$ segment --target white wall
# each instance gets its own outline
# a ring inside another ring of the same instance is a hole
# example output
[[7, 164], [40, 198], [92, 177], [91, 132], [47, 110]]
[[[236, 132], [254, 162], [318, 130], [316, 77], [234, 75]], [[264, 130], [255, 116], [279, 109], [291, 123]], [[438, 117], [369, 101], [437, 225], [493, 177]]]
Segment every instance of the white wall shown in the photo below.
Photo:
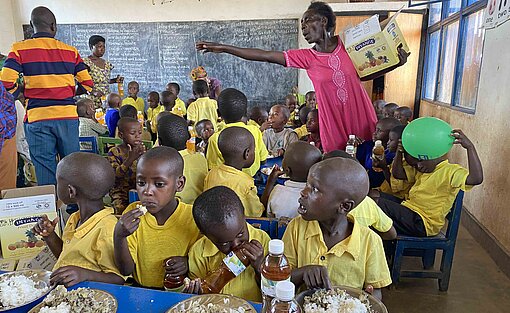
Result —
[[13, 10], [13, 0], [0, 0], [0, 6], [1, 10], [0, 19], [0, 53], [7, 55], [9, 51], [10, 47], [15, 40], [16, 42], [15, 27], [14, 18], [15, 14], [10, 14]]

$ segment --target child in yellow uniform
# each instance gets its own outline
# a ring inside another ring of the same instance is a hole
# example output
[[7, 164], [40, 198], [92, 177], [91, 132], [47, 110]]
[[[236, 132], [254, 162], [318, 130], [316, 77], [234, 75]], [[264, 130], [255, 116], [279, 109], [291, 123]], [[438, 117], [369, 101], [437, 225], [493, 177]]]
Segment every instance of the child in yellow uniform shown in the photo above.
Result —
[[116, 266], [114, 259], [113, 232], [117, 221], [112, 208], [103, 206], [103, 198], [114, 184], [115, 174], [107, 160], [98, 155], [87, 153], [76, 152], [65, 157], [58, 164], [56, 173], [58, 198], [66, 204], [74, 203], [78, 205], [79, 211], [74, 213], [70, 216], [60, 239], [54, 231], [58, 219], [50, 221], [46, 215], [41, 218], [33, 229], [36, 234], [42, 236], [53, 254], [58, 258], [50, 278], [51, 284], [64, 284], [67, 288], [83, 281], [94, 281], [123, 284], [124, 280]]
[[302, 106], [299, 112], [299, 117], [302, 124], [303, 125], [293, 130], [298, 136], [299, 139], [301, 139], [309, 134], [309, 132], [306, 125], [307, 123], [307, 118], [309, 113], [312, 109], [306, 106]]
[[223, 130], [219, 136], [218, 145], [221, 152], [225, 160], [225, 164], [213, 168], [205, 178], [204, 189], [207, 190], [216, 186], [226, 186], [234, 190], [241, 200], [245, 209], [245, 215], [251, 217], [259, 217], [263, 214], [264, 208], [257, 195], [257, 188], [255, 187], [253, 178], [249, 175], [243, 172], [242, 169], [250, 167], [254, 160], [254, 139], [250, 132], [246, 129], [241, 127], [230, 127]]
[[134, 81], [132, 81], [128, 83], [128, 92], [129, 96], [122, 100], [122, 106], [127, 105], [131, 105], [135, 107], [137, 111], [138, 112], [142, 112], [145, 116], [145, 104], [143, 98], [140, 98], [137, 96], [139, 92], [139, 86], [138, 82]]
[[251, 264], [244, 271], [231, 281], [220, 292], [224, 294], [230, 294], [251, 301], [261, 302], [262, 298], [259, 285], [260, 279], [259, 269], [267, 252], [270, 238], [264, 231], [255, 228], [247, 223], [244, 216], [242, 203], [234, 191], [226, 187], [219, 186], [206, 191], [197, 198], [193, 206], [193, 216], [196, 224], [205, 236], [196, 242], [189, 252], [189, 276], [193, 279], [183, 292], [198, 294], [202, 293], [200, 282], [206, 277], [208, 273], [218, 268], [227, 254], [234, 250], [241, 249], [248, 258]]
[[[399, 148], [393, 162], [392, 174], [395, 178], [415, 182], [409, 191], [409, 198], [400, 203], [392, 201], [381, 197], [376, 199], [378, 204], [389, 217], [393, 219], [395, 228], [399, 234], [421, 237], [437, 235], [444, 225], [446, 216], [449, 212], [459, 190], [468, 190], [473, 186], [481, 184], [483, 180], [483, 170], [474, 145], [460, 129], [454, 129], [451, 134], [455, 139], [454, 144], [459, 144], [467, 150], [469, 171], [458, 164], [451, 164], [444, 156], [436, 159], [428, 160], [418, 160]], [[408, 177], [402, 165], [402, 153], [408, 164], [416, 169], [415, 177]]]
[[193, 204], [194, 200], [204, 191], [204, 180], [208, 172], [207, 162], [204, 156], [199, 153], [191, 153], [186, 148], [186, 143], [190, 136], [186, 120], [174, 114], [168, 114], [161, 117], [158, 124], [158, 140], [160, 146], [164, 146], [171, 147], [177, 150], [182, 157], [184, 162], [184, 169], [183, 171], [186, 182], [182, 191], [176, 193], [176, 196], [181, 199], [184, 203]]
[[171, 82], [166, 85], [166, 90], [170, 92], [175, 95], [176, 99], [175, 100], [175, 104], [173, 108], [172, 113], [173, 113], [182, 117], [186, 115], [187, 114], [186, 107], [186, 106], [183, 100], [181, 100], [178, 96], [180, 92], [180, 86], [179, 84], [175, 82]]
[[381, 238], [369, 228], [347, 218], [348, 213], [362, 202], [368, 192], [368, 177], [362, 166], [352, 159], [332, 158], [320, 162], [311, 167], [306, 186], [301, 193], [299, 213], [301, 216], [297, 217], [290, 222], [283, 237], [285, 244], [285, 253], [292, 268], [291, 280], [297, 286], [306, 285], [307, 288], [328, 288], [333, 285], [343, 285], [360, 289], [373, 287], [373, 295], [380, 299], [382, 295], [380, 289], [392, 283], [384, 252]]
[[[199, 231], [193, 220], [191, 206], [178, 201], [175, 197], [175, 193], [182, 190], [185, 180], [183, 173], [183, 159], [175, 149], [168, 147], [157, 147], [150, 150], [139, 160], [137, 168], [137, 191], [141, 202], [134, 202], [126, 210], [116, 225], [114, 235], [115, 261], [121, 273], [132, 276], [139, 285], [154, 288], [162, 288], [165, 273], [175, 276], [187, 275], [188, 271], [187, 255], [191, 246], [199, 239]], [[146, 208], [146, 213], [136, 207], [140, 204]], [[166, 259], [170, 259], [167, 263], [168, 267], [164, 265]]]
[[147, 113], [146, 127], [150, 132], [152, 141], [155, 142], [157, 135], [157, 120], [156, 118], [160, 112], [164, 111], [164, 106], [160, 105], [160, 98], [158, 92], [153, 91], [148, 94], [147, 99], [149, 106]]
[[267, 127], [263, 129], [262, 128], [264, 124], [267, 124], [268, 117], [268, 113], [264, 108], [257, 106], [253, 107], [252, 107], [248, 116], [247, 126], [248, 125], [252, 125], [261, 129], [261, 131], [262, 131], [267, 128]]
[[[242, 121], [243, 116], [245, 116], [247, 111], [247, 97], [241, 92], [233, 88], [229, 88], [222, 91], [218, 99], [218, 108], [222, 117], [226, 123], [225, 128], [226, 129], [230, 127], [241, 127], [250, 131], [255, 140], [255, 158], [253, 164], [248, 168], [243, 169], [243, 171], [253, 177], [260, 168], [260, 165], [266, 161], [268, 154], [267, 149], [262, 139], [262, 133], [258, 127], [247, 125]], [[206, 157], [208, 162], [209, 170], [224, 163], [223, 157], [218, 147], [218, 138], [221, 132], [222, 131], [216, 131], [209, 139]]]
[[197, 139], [198, 138], [202, 140], [196, 145], [196, 152], [198, 152], [204, 155], [205, 157], [207, 150], [208, 142], [209, 138], [213, 135], [215, 131], [212, 122], [209, 120], [205, 119], [200, 121], [195, 124], [195, 131], [197, 135]]
[[187, 110], [187, 119], [189, 120], [191, 125], [193, 125], [197, 122], [203, 119], [209, 119], [213, 124], [216, 130], [216, 125], [218, 118], [218, 108], [217, 101], [209, 98], [208, 93], [208, 86], [206, 81], [202, 80], [198, 80], [193, 82], [193, 94], [198, 99], [190, 104]]

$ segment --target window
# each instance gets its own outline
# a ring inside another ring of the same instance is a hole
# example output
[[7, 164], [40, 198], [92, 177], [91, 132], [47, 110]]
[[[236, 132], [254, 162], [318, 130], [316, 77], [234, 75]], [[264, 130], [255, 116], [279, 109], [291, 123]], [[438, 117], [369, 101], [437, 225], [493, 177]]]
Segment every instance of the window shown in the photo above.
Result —
[[429, 25], [427, 31], [426, 61], [424, 71], [424, 83], [422, 97], [428, 100], [452, 106], [467, 112], [474, 113], [476, 105], [484, 38], [484, 31], [481, 27], [483, 23], [484, 10], [486, 2], [482, 0], [445, 0], [441, 2], [429, 4]]

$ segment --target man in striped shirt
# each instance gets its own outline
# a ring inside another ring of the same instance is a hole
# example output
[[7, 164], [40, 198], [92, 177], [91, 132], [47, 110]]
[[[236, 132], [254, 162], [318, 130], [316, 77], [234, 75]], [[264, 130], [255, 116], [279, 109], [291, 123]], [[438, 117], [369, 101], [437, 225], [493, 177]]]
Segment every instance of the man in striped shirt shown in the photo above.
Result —
[[37, 7], [32, 11], [30, 23], [34, 29], [33, 38], [14, 43], [2, 70], [0, 80], [8, 90], [16, 96], [18, 92], [17, 80], [21, 72], [24, 76], [25, 87], [24, 92], [25, 97], [28, 101], [25, 119], [25, 131], [30, 150], [31, 157], [35, 166], [38, 185], [56, 184], [56, 171], [57, 155], [62, 158], [71, 153], [79, 150], [79, 125], [75, 102], [73, 98], [75, 94], [75, 78], [89, 93], [92, 88], [93, 82], [76, 48], [54, 39], [57, 29], [55, 15], [46, 7]]

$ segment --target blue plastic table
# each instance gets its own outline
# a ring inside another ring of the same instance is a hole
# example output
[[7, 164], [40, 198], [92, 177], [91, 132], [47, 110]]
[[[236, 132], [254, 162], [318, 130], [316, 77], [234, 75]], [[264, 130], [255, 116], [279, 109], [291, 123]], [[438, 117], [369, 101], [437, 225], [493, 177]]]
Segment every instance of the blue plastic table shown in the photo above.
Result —
[[[114, 296], [118, 302], [118, 313], [133, 312], [164, 313], [173, 305], [192, 296], [193, 295], [178, 293], [161, 291], [149, 289], [126, 286], [117, 285], [95, 282], [83, 282], [70, 288], [71, 290], [81, 287], [85, 287], [103, 290], [108, 292]], [[31, 304], [15, 310], [9, 311], [18, 313], [26, 312], [37, 304], [39, 303], [37, 302]], [[258, 312], [261, 312], [262, 305], [260, 304], [251, 303]]]
[[[254, 178], [256, 187], [257, 187], [258, 195], [261, 196], [265, 188], [267, 182], [268, 176], [259, 171]], [[261, 165], [261, 169], [267, 167], [272, 168], [276, 163], [282, 169], [282, 165], [283, 157], [276, 157], [274, 158], [269, 158], [267, 159], [265, 164]], [[279, 184], [283, 185], [287, 179], [281, 178], [282, 177], [278, 178], [276, 183]]]

